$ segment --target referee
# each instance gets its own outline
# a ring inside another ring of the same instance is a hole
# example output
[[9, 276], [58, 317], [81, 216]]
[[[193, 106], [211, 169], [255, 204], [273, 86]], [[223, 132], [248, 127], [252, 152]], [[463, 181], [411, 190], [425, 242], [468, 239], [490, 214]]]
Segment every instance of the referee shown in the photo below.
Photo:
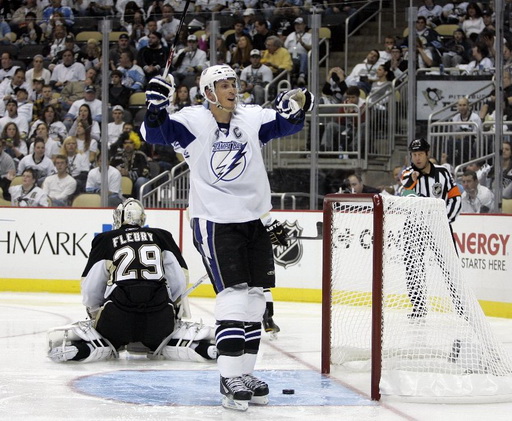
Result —
[[[444, 257], [436, 242], [429, 227], [421, 223], [421, 218], [412, 217], [407, 219], [404, 225], [404, 237], [406, 246], [405, 255], [406, 280], [408, 293], [413, 309], [408, 318], [415, 319], [427, 316], [427, 310], [425, 276], [425, 252], [427, 248], [432, 250], [444, 276], [453, 303], [458, 314], [463, 315], [463, 307], [458, 296], [453, 287], [450, 275], [447, 269]], [[445, 167], [437, 165], [431, 163], [429, 154], [430, 146], [425, 139], [421, 138], [412, 141], [408, 148], [411, 155], [411, 165], [403, 171], [401, 179], [404, 194], [415, 194], [421, 197], [429, 197], [443, 199], [446, 204], [446, 211], [453, 237], [451, 223], [454, 222], [462, 207], [461, 194], [450, 173]]]

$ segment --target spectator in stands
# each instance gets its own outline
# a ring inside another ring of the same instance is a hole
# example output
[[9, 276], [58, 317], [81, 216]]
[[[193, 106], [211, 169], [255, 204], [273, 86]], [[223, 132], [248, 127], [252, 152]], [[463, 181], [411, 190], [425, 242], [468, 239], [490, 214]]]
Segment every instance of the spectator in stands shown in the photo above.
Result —
[[46, 33], [45, 35], [46, 39], [51, 40], [49, 57], [52, 61], [58, 54], [66, 49], [65, 43], [66, 44], [67, 31], [63, 23], [55, 26], [51, 33]]
[[453, 31], [453, 38], [447, 40], [444, 44], [442, 59], [442, 63], [445, 68], [451, 68], [456, 67], [461, 64], [468, 64], [471, 56], [471, 43], [469, 43], [463, 30], [458, 28]]
[[122, 152], [116, 154], [111, 160], [110, 165], [118, 169], [122, 176], [129, 177], [133, 182], [132, 196], [139, 199], [140, 187], [149, 181], [150, 175], [148, 160], [147, 156], [139, 150], [141, 143], [140, 137], [133, 132], [126, 134], [123, 140], [123, 148]]
[[308, 72], [308, 52], [311, 50], [312, 46], [311, 34], [306, 31], [306, 23], [302, 17], [299, 17], [294, 20], [294, 31], [289, 34], [284, 42], [284, 46], [291, 54], [294, 65], [294, 73], [298, 74], [297, 81], [297, 86], [305, 86]]
[[27, 69], [25, 77], [28, 87], [28, 89], [32, 90], [32, 85], [35, 79], [41, 78], [45, 84], [50, 84], [51, 73], [48, 69], [44, 68], [44, 56], [38, 54], [33, 57], [32, 64], [34, 65], [28, 71]]
[[[10, 122], [5, 125], [1, 133], [0, 140], [5, 140], [4, 152], [11, 156], [14, 159], [16, 166], [22, 158], [28, 154], [28, 147], [26, 142], [23, 138], [22, 140], [19, 130], [17, 126], [14, 122]], [[6, 191], [4, 188], [4, 192]]]
[[485, 27], [482, 16], [482, 11], [477, 2], [472, 2], [467, 5], [466, 11], [466, 15], [463, 22], [461, 26], [466, 35], [466, 37], [470, 39], [475, 42], [479, 35]]
[[29, 86], [25, 79], [25, 71], [21, 68], [17, 68], [14, 73], [13, 78], [7, 78], [3, 80], [0, 84], [0, 116], [4, 116], [6, 111], [6, 102], [12, 99], [16, 101], [16, 91], [20, 88], [24, 88], [28, 91]]
[[68, 82], [79, 81], [85, 80], [86, 76], [84, 64], [75, 62], [73, 50], [65, 50], [62, 56], [64, 61], [60, 64], [57, 64], [53, 70], [50, 81], [50, 85], [56, 90], [60, 92]]
[[[512, 106], [512, 76], [508, 71], [504, 71], [503, 76], [502, 83], [504, 99], [504, 115], [507, 115], [508, 117], [512, 117], [512, 113], [508, 112]], [[490, 95], [483, 101], [480, 109], [479, 116], [482, 121], [489, 120], [494, 114], [495, 109], [496, 105], [496, 94], [494, 88]], [[493, 120], [496, 118], [492, 118]]]
[[358, 64], [354, 66], [350, 75], [346, 77], [345, 81], [348, 86], [356, 86], [361, 89], [367, 94], [371, 91], [371, 83], [377, 79], [376, 71], [377, 72], [379, 58], [380, 56], [378, 50], [372, 49], [368, 54], [364, 62]]
[[14, 122], [17, 126], [20, 132], [20, 135], [23, 139], [27, 136], [29, 129], [27, 117], [18, 115], [18, 104], [16, 99], [12, 98], [7, 101], [6, 106], [6, 113], [4, 117], [0, 118], [0, 133], [6, 125], [6, 124], [10, 122]]
[[489, 9], [486, 9], [482, 11], [482, 17], [484, 24], [485, 25], [484, 30], [489, 30], [495, 32], [494, 18], [493, 15], [494, 15], [493, 11]]
[[33, 45], [40, 44], [43, 36], [43, 31], [36, 21], [36, 14], [32, 12], [28, 12], [25, 17], [25, 19], [16, 27], [15, 33], [17, 38], [14, 44], [20, 47], [27, 45]]
[[462, 23], [466, 14], [466, 8], [469, 3], [463, 0], [453, 0], [455, 1], [446, 3], [443, 7], [443, 11], [440, 18], [442, 24], [456, 24], [458, 25]]
[[462, 183], [464, 190], [462, 194], [462, 208], [461, 212], [466, 213], [488, 213], [494, 209], [494, 194], [487, 187], [479, 185], [477, 174], [473, 171], [467, 169], [463, 174], [462, 179]]
[[12, 16], [10, 23], [11, 27], [14, 29], [24, 22], [27, 15], [27, 13], [32, 13], [36, 16], [36, 21], [39, 22], [42, 20], [42, 6], [37, 5], [37, 0], [25, 0], [22, 5], [15, 10]]
[[32, 120], [34, 121], [40, 118], [44, 109], [51, 104], [55, 109], [55, 111], [59, 116], [61, 111], [61, 106], [57, 98], [53, 98], [53, 91], [50, 85], [46, 84], [48, 85], [43, 85], [42, 94], [40, 98], [34, 101], [33, 108], [33, 115]]
[[274, 77], [276, 77], [280, 73], [285, 70], [289, 72], [292, 70], [293, 66], [291, 56], [288, 50], [283, 47], [283, 42], [276, 36], [269, 36], [266, 41], [266, 49], [263, 53], [261, 63], [265, 65], [271, 69]]
[[243, 69], [240, 76], [240, 80], [247, 82], [247, 91], [253, 95], [255, 104], [263, 105], [265, 98], [265, 86], [272, 81], [273, 76], [271, 71], [268, 67], [261, 64], [261, 52], [257, 49], [253, 49], [250, 53], [250, 57], [251, 65]]
[[119, 138], [123, 131], [123, 127], [124, 123], [123, 119], [124, 113], [124, 108], [119, 105], [115, 105], [112, 110], [112, 117], [113, 121], [108, 124], [108, 148], [110, 148]]
[[64, 18], [65, 24], [68, 29], [71, 29], [74, 23], [74, 16], [73, 12], [71, 8], [66, 6], [62, 6], [62, 0], [51, 0], [50, 5], [43, 10], [43, 14], [42, 21], [46, 23], [50, 23], [50, 18], [56, 13], [60, 13]]
[[109, 102], [110, 106], [114, 106], [118, 105], [124, 108], [129, 108], [129, 101], [131, 93], [130, 89], [122, 85], [122, 74], [119, 70], [115, 70], [111, 72], [111, 82], [109, 85]]
[[295, 19], [301, 15], [300, 7], [287, 0], [280, 0], [275, 3], [276, 7], [274, 11], [274, 17], [271, 23], [271, 27], [277, 35], [282, 35], [284, 39], [294, 30], [293, 23]]
[[20, 161], [17, 170], [17, 175], [22, 175], [25, 169], [29, 168], [33, 168], [37, 170], [37, 179], [39, 185], [43, 182], [45, 177], [54, 174], [56, 171], [55, 167], [51, 159], [46, 156], [45, 151], [45, 141], [40, 138], [35, 138], [33, 145], [33, 153], [26, 156]]
[[96, 98], [96, 87], [93, 85], [89, 85], [84, 87], [84, 98], [74, 101], [64, 119], [64, 123], [67, 127], [71, 127], [74, 120], [75, 120], [82, 105], [86, 104], [89, 108], [91, 117], [94, 121], [101, 122], [102, 106], [102, 102]]
[[32, 121], [33, 109], [33, 104], [29, 101], [28, 96], [28, 90], [24, 87], [18, 87], [15, 91], [15, 96], [18, 106], [18, 113], [20, 117], [24, 117], [29, 124]]
[[99, 154], [99, 146], [97, 141], [91, 137], [91, 126], [88, 126], [86, 120], [77, 120], [76, 125], [76, 133], [74, 136], [77, 142], [78, 151], [88, 156], [89, 160], [91, 164], [95, 162], [97, 154]]
[[[37, 78], [32, 80], [31, 86], [32, 88], [31, 93], [29, 96], [29, 100], [33, 103], [42, 98], [42, 92], [44, 84], [44, 79], [40, 77]], [[34, 113], [31, 119], [34, 120]], [[27, 79], [27, 83], [29, 82]]]
[[135, 12], [131, 20], [128, 24], [122, 26], [129, 34], [130, 42], [137, 47], [137, 43], [139, 39], [145, 36], [145, 29], [146, 29], [144, 13], [142, 9], [135, 11]]
[[[480, 118], [477, 113], [472, 111], [468, 98], [460, 98], [457, 102], [457, 113], [452, 118], [452, 122], [457, 123], [452, 126], [451, 131], [464, 133], [473, 132], [480, 130], [482, 123]], [[475, 144], [476, 136], [473, 134], [470, 135], [464, 134], [455, 135], [455, 139], [448, 146], [448, 155], [452, 163], [459, 164], [465, 161], [467, 161], [470, 156], [475, 157], [476, 146]], [[473, 123], [471, 124], [463, 124], [465, 123]]]
[[37, 170], [33, 168], [25, 168], [21, 174], [23, 177], [22, 184], [8, 188], [11, 196], [11, 206], [18, 207], [47, 207], [49, 206], [47, 194], [42, 189], [38, 187], [36, 183], [38, 175]]
[[[331, 121], [327, 122], [321, 141], [320, 148], [324, 151], [331, 151], [335, 150], [342, 151], [354, 150], [355, 147], [354, 142], [357, 136], [358, 131], [363, 132], [364, 128], [366, 101], [360, 96], [361, 90], [355, 86], [351, 86], [346, 89], [343, 104], [351, 104], [339, 107], [339, 113], [344, 114], [335, 121]], [[338, 143], [335, 139], [339, 139]], [[340, 135], [344, 136], [341, 139]], [[335, 149], [334, 144], [337, 144]], [[358, 121], [358, 114], [360, 118]]]
[[162, 18], [157, 23], [157, 30], [162, 34], [164, 39], [167, 41], [168, 45], [171, 45], [174, 40], [180, 20], [174, 17], [174, 8], [169, 4], [164, 4], [162, 7]]
[[110, 70], [116, 70], [120, 65], [120, 57], [121, 53], [127, 51], [131, 51], [133, 57], [135, 57], [137, 53], [135, 47], [129, 44], [129, 36], [125, 33], [121, 33], [118, 39], [116, 46], [112, 47], [109, 52], [109, 56]]
[[72, 125], [69, 131], [69, 135], [76, 136], [77, 130], [77, 123], [83, 120], [85, 128], [90, 128], [91, 132], [91, 138], [97, 141], [101, 140], [101, 136], [100, 127], [98, 121], [93, 120], [92, 113], [91, 109], [87, 103], [84, 103], [79, 106], [77, 117], [74, 120]]
[[167, 48], [164, 48], [161, 42], [162, 34], [156, 31], [148, 34], [148, 45], [139, 50], [137, 61], [138, 65], [143, 69], [146, 79], [148, 80], [153, 77], [159, 75], [165, 67], [168, 58], [169, 52]]
[[63, 207], [71, 205], [71, 199], [75, 192], [77, 187], [77, 182], [72, 176], [68, 174], [67, 161], [67, 157], [59, 154], [55, 159], [56, 174], [46, 177], [43, 183], [42, 189], [51, 200], [52, 207]]
[[[93, 68], [89, 68], [86, 72], [86, 76], [85, 80], [81, 81], [68, 82], [61, 91], [60, 96], [60, 102], [64, 111], [69, 111], [74, 102], [84, 99], [86, 95], [84, 90], [88, 87], [93, 86], [96, 91], [96, 96], [101, 90], [101, 86], [98, 82], [97, 71]], [[99, 100], [101, 98], [97, 97], [95, 98]]]
[[171, 74], [174, 76], [176, 84], [185, 84], [190, 88], [194, 83], [196, 76], [199, 75], [206, 66], [207, 57], [205, 51], [198, 49], [198, 40], [196, 35], [189, 35], [187, 38], [187, 47], [186, 47], [179, 51], [173, 59], [173, 64], [175, 71]]
[[391, 52], [392, 48], [396, 45], [396, 42], [395, 37], [389, 35], [384, 37], [384, 49], [379, 51], [379, 64], [382, 64], [392, 59], [392, 55]]
[[254, 24], [255, 32], [256, 32], [253, 38], [253, 48], [261, 51], [266, 49], [266, 41], [268, 37], [275, 34], [270, 30], [268, 26], [268, 22], [264, 19], [257, 19]]
[[13, 140], [12, 138], [4, 138], [3, 135], [0, 139], [0, 187], [2, 190], [2, 195], [4, 200], [11, 200], [9, 189], [11, 182], [16, 176], [16, 165], [11, 155], [5, 152], [6, 147], [9, 139], [12, 146]]
[[85, 188], [87, 176], [90, 169], [91, 164], [87, 155], [78, 152], [78, 147], [76, 139], [72, 136], [68, 136], [63, 142], [60, 154], [67, 157], [67, 172], [76, 180], [77, 184], [76, 192], [81, 193], [85, 192]]
[[83, 1], [84, 7], [80, 12], [82, 16], [100, 17], [107, 16], [114, 16], [114, 6], [112, 0], [95, 0], [88, 3]]
[[403, 58], [402, 50], [398, 46], [394, 45], [391, 50], [390, 69], [393, 73], [395, 78], [401, 77], [404, 72], [408, 69], [408, 61]]
[[[231, 53], [233, 55], [237, 48], [239, 39], [244, 35], [248, 35], [244, 33], [245, 22], [241, 19], [239, 19], [234, 22], [233, 26], [234, 32], [226, 37], [226, 45], [228, 49]], [[252, 43], [252, 38], [251, 41]]]
[[[427, 22], [426, 18], [422, 16], [418, 16], [415, 24], [416, 30], [416, 36], [422, 40], [426, 47], [432, 47], [436, 45], [436, 42], [439, 42], [440, 40], [439, 34], [433, 29], [427, 26]], [[401, 45], [402, 49], [408, 48], [408, 35], [403, 40]]]
[[94, 69], [97, 73], [101, 71], [101, 49], [96, 39], [92, 38], [88, 40], [83, 53], [83, 57], [82, 62], [86, 70], [90, 69]]
[[243, 69], [251, 65], [250, 54], [253, 49], [251, 40], [249, 36], [243, 33], [238, 40], [237, 47], [232, 51], [231, 56], [231, 60], [230, 65], [239, 75]]
[[[149, 35], [154, 32], [157, 32], [157, 22], [153, 19], [148, 19], [145, 24], [143, 36], [135, 40], [135, 46], [137, 51], [139, 51], [143, 48], [147, 46], [149, 42]], [[163, 46], [167, 46], [166, 42], [162, 38], [160, 33], [160, 42]]]
[[489, 56], [489, 50], [485, 43], [478, 43], [472, 47], [472, 56], [473, 60], [467, 65], [462, 64], [456, 67], [459, 69], [465, 74], [471, 75], [472, 74], [489, 74], [494, 73], [494, 66], [492, 61]]
[[60, 115], [58, 111], [54, 105], [48, 104], [43, 110], [39, 119], [32, 123], [31, 128], [29, 133], [29, 137], [32, 137], [39, 123], [45, 123], [47, 126], [49, 131], [48, 136], [54, 140], [59, 141], [67, 137], [67, 130], [64, 124], [61, 120]]
[[58, 49], [55, 55], [52, 55], [52, 59], [50, 64], [48, 67], [52, 72], [56, 65], [64, 62], [62, 57], [65, 50], [70, 50], [74, 53], [74, 61], [85, 65], [85, 61], [86, 55], [76, 43], [74, 35], [70, 33], [65, 36], [63, 44], [60, 44]]
[[477, 176], [479, 184], [486, 187], [490, 187], [490, 176], [489, 171], [490, 173], [491, 166], [485, 162], [479, 161], [466, 165], [465, 170], [474, 171]]
[[441, 15], [443, 11], [442, 6], [435, 4], [435, 0], [424, 0], [423, 2], [424, 4], [418, 10], [418, 15], [426, 18], [428, 25], [432, 24], [437, 25], [440, 23]]
[[343, 70], [339, 67], [334, 67], [329, 70], [327, 78], [322, 89], [322, 96], [319, 103], [328, 104], [338, 104], [344, 102], [344, 97], [347, 87], [345, 80], [345, 74]]
[[120, 56], [120, 63], [118, 69], [122, 74], [122, 85], [128, 88], [133, 92], [140, 92], [144, 90], [145, 82], [146, 82], [144, 72], [141, 67], [134, 63], [134, 57], [131, 51], [123, 51]]
[[186, 85], [180, 85], [176, 87], [175, 96], [168, 110], [171, 113], [177, 112], [183, 108], [192, 105], [190, 98], [190, 94], [189, 89]]
[[348, 176], [348, 180], [350, 188], [350, 192], [355, 194], [368, 193], [380, 193], [380, 190], [374, 187], [373, 187], [363, 184], [363, 180], [361, 175], [357, 174], [351, 174], [353, 175]]
[[16, 70], [20, 67], [13, 65], [13, 59], [11, 53], [7, 51], [1, 52], [0, 65], [0, 81], [4, 81], [7, 78], [12, 78]]
[[[61, 143], [59, 137], [55, 140], [49, 137], [49, 129], [47, 123], [41, 122], [35, 125], [35, 129], [33, 135], [30, 139], [37, 139], [35, 138], [43, 139], [45, 143], [45, 155], [53, 161], [59, 153], [61, 147]], [[29, 153], [34, 153], [34, 143], [32, 143], [29, 148]]]
[[[108, 207], [116, 207], [123, 202], [124, 198], [122, 195], [121, 186], [122, 176], [119, 170], [108, 164], [107, 172], [108, 184]], [[101, 179], [101, 155], [99, 152], [96, 158], [96, 167], [92, 169], [88, 172], [86, 184], [86, 193], [100, 193], [102, 184]]]
[[7, 22], [3, 19], [0, 22], [0, 44], [5, 45], [11, 45], [14, 40], [16, 36], [15, 33], [12, 32], [11, 28]]

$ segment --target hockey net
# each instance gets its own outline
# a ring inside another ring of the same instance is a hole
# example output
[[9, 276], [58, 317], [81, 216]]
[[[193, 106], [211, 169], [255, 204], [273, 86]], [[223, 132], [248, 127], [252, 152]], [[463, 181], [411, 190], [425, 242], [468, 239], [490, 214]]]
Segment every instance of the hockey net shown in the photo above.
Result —
[[326, 196], [324, 203], [324, 238], [322, 372], [329, 373], [331, 365], [343, 365], [351, 369], [371, 369], [371, 394], [373, 399], [379, 399], [381, 394], [415, 398], [455, 400], [481, 398], [485, 400], [509, 400], [512, 396], [512, 366], [510, 357], [494, 336], [474, 294], [462, 278], [461, 268], [447, 219], [443, 200], [427, 198], [345, 194]]

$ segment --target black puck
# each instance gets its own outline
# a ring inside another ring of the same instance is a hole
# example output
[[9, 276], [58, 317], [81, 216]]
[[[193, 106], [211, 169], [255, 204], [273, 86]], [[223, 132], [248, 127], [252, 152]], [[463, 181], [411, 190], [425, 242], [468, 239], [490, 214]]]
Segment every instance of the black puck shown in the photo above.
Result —
[[284, 394], [291, 395], [295, 393], [295, 390], [293, 389], [283, 389], [282, 392]]

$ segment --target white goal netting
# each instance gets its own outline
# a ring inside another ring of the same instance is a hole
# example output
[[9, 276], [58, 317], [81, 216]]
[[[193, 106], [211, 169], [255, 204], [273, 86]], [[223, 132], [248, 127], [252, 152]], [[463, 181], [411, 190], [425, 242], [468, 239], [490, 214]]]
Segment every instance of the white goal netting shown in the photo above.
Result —
[[[487, 397], [512, 396], [512, 364], [509, 356], [495, 338], [474, 294], [464, 281], [446, 215], [445, 203], [441, 200], [425, 198], [382, 196], [383, 209], [382, 266], [382, 318], [380, 324], [382, 335], [382, 372], [379, 391], [384, 394], [418, 397], [460, 398], [482, 396]], [[332, 203], [330, 254], [331, 260], [331, 363], [361, 368], [371, 357], [371, 325], [374, 205], [372, 201], [344, 202], [342, 198]]]

